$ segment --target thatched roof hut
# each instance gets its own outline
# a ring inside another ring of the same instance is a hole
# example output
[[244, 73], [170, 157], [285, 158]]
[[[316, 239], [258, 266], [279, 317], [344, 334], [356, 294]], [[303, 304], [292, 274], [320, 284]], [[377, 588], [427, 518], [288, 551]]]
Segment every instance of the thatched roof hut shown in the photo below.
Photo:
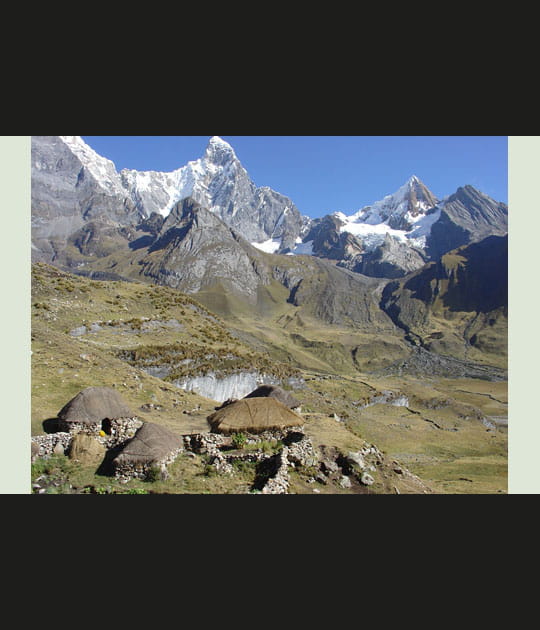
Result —
[[281, 430], [291, 427], [299, 427], [304, 425], [304, 419], [292, 411], [285, 405], [274, 398], [245, 398], [229, 405], [217, 411], [207, 418], [209, 424], [213, 432], [228, 434], [237, 432], [258, 433], [275, 430]]
[[291, 409], [299, 408], [302, 404], [290, 393], [278, 386], [272, 385], [262, 385], [246, 396], [243, 399], [258, 398], [265, 398], [267, 397], [274, 398]]
[[103, 387], [90, 387], [83, 390], [64, 406], [58, 414], [58, 418], [65, 423], [72, 423], [93, 424], [101, 422], [105, 419], [130, 418], [135, 415], [129, 408], [118, 393], [114, 389]]
[[174, 458], [178, 452], [183, 446], [183, 439], [165, 427], [152, 423], [144, 422], [130, 441], [128, 441], [122, 450], [113, 460], [113, 465], [116, 469], [141, 467], [148, 467], [153, 465], [167, 463], [168, 458]]

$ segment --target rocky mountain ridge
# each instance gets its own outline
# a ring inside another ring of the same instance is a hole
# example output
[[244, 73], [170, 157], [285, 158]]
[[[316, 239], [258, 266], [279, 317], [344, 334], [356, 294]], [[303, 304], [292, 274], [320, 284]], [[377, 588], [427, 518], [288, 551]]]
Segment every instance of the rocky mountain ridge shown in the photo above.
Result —
[[267, 187], [257, 187], [228, 143], [216, 136], [211, 137], [203, 157], [169, 173], [124, 170], [118, 173], [112, 161], [100, 156], [78, 136], [32, 136], [32, 260], [50, 262], [75, 270], [86, 256], [100, 258], [120, 249], [132, 248], [141, 234], [152, 234], [147, 228], [167, 218], [178, 203], [189, 198], [215, 215], [257, 249], [267, 253], [314, 256], [331, 260], [352, 271], [376, 277], [401, 277], [456, 247], [480, 240], [488, 236], [507, 234], [507, 205], [496, 202], [471, 186], [465, 186], [442, 201], [438, 200], [418, 177], [413, 176], [397, 191], [349, 216], [340, 212], [318, 219], [303, 216], [290, 199]]

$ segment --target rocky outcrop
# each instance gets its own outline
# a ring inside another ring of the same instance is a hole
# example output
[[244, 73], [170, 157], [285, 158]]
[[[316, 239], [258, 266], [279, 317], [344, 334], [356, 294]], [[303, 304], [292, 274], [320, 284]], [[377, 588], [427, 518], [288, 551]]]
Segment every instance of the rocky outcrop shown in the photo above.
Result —
[[303, 242], [312, 242], [312, 251], [313, 255], [323, 258], [342, 261], [347, 260], [352, 260], [363, 252], [363, 247], [361, 241], [351, 234], [347, 232], [340, 232], [344, 222], [334, 215], [329, 215], [319, 219], [314, 220], [310, 230], [304, 238]]
[[220, 285], [227, 291], [244, 296], [249, 299], [255, 299], [259, 285], [267, 283], [269, 279], [263, 264], [256, 264], [262, 254], [240, 236], [232, 231], [220, 218], [191, 199], [186, 199], [175, 206], [163, 224], [159, 233], [145, 256], [139, 262], [141, 275], [158, 284], [164, 285], [190, 293], [195, 293], [211, 286]]
[[387, 234], [382, 245], [356, 259], [353, 267], [347, 266], [351, 270], [371, 277], [384, 278], [399, 278], [419, 269], [425, 265], [426, 260], [420, 251], [390, 235]]
[[374, 278], [400, 278], [424, 266], [426, 261], [420, 252], [403, 242], [394, 237], [387, 234], [382, 245], [380, 245], [372, 252], [363, 256], [361, 266], [354, 269], [355, 271]]

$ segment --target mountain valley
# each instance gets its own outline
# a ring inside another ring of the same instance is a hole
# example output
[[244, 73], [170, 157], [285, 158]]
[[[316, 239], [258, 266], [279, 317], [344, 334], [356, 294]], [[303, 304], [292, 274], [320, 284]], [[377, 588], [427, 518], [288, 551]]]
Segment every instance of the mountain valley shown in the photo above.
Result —
[[[334, 452], [334, 463], [373, 445], [380, 461], [371, 472], [375, 482], [367, 486], [318, 479], [315, 472], [298, 465], [291, 473], [291, 493], [505, 493], [507, 489], [507, 381], [508, 259], [507, 208], [468, 185], [439, 201], [415, 175], [398, 191], [348, 217], [338, 212], [316, 220], [301, 215], [291, 200], [270, 189], [255, 186], [230, 145], [213, 136], [203, 157], [171, 173], [117, 171], [113, 163], [98, 155], [78, 137], [40, 136], [32, 138], [32, 436], [46, 435], [62, 405], [84, 388], [98, 385], [116, 389], [140, 417], [182, 435], [208, 433], [207, 416], [230, 398], [242, 398], [262, 383], [280, 386], [300, 399], [307, 436], [322, 455]], [[129, 487], [165, 493], [245, 493], [254, 470], [245, 465], [236, 482], [204, 473], [204, 460], [181, 456], [171, 467], [172, 481], [149, 484], [131, 481]], [[77, 471], [86, 486], [120, 487], [90, 468]]]

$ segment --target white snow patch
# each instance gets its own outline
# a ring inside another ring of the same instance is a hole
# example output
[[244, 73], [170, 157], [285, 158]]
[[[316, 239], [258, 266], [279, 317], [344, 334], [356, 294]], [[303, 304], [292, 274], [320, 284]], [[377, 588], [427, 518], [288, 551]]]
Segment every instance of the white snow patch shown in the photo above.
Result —
[[[340, 233], [347, 232], [362, 239], [365, 247], [368, 251], [382, 244], [387, 234], [411, 245], [421, 247], [425, 247], [426, 240], [434, 223], [440, 218], [440, 210], [429, 215], [425, 213], [432, 208], [428, 203], [418, 199], [416, 207], [418, 214], [412, 215], [409, 209], [408, 197], [410, 192], [419, 182], [417, 176], [413, 176], [393, 194], [385, 196], [382, 200], [365, 207], [350, 216], [337, 212], [333, 215], [345, 223], [340, 229]], [[412, 227], [410, 231], [392, 229], [388, 224], [392, 218], [402, 216]]]
[[382, 236], [383, 238], [388, 234], [402, 241], [405, 241], [407, 237], [407, 232], [402, 230], [396, 230], [391, 228], [385, 223], [372, 224], [370, 223], [363, 223], [349, 222], [340, 228], [340, 233], [347, 232], [361, 238], [373, 236]]
[[251, 245], [263, 252], [267, 253], [272, 254], [276, 253], [279, 249], [281, 245], [281, 240], [270, 239], [266, 241], [261, 243], [251, 243]]

